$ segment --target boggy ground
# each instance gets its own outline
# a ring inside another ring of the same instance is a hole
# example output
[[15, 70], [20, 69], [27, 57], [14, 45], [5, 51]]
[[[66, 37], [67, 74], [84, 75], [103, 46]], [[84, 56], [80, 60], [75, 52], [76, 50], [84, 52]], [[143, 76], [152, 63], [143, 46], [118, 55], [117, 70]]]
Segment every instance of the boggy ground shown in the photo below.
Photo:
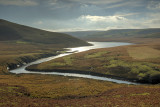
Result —
[[92, 50], [85, 52], [80, 53], [67, 56], [53, 60], [52, 60], [48, 62], [42, 63], [38, 65], [33, 65], [27, 68], [28, 69], [33, 70], [46, 71], [67, 72], [73, 72], [74, 70], [79, 72], [80, 73], [98, 75], [102, 74], [105, 76], [109, 76], [115, 78], [119, 78], [123, 79], [136, 81], [146, 83], [160, 83], [160, 43], [156, 42], [152, 42], [152, 44], [143, 44], [128, 46], [124, 46], [111, 48], [101, 49]]
[[160, 105], [160, 92], [160, 86], [158, 85], [131, 85], [119, 84], [103, 81], [88, 79], [69, 77], [58, 76], [48, 75], [24, 74], [22, 75], [23, 74], [19, 75], [0, 75], [0, 106], [3, 107], [11, 106], [22, 107], [36, 106], [39, 107], [51, 107], [49, 106], [58, 107], [64, 107], [68, 106], [79, 107], [132, 107], [138, 106], [136, 107], [159, 107]]

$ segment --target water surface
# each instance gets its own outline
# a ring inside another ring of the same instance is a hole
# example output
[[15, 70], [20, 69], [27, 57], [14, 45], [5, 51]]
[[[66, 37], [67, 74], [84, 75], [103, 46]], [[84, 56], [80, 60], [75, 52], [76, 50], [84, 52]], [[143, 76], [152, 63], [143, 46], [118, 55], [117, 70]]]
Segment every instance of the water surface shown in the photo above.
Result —
[[9, 71], [12, 73], [19, 74], [24, 73], [28, 73], [43, 74], [50, 74], [55, 75], [70, 76], [77, 77], [86, 78], [100, 80], [106, 81], [110, 81], [118, 83], [131, 84], [137, 84], [137, 83], [126, 81], [114, 79], [103, 77], [94, 76], [90, 75], [81, 74], [67, 73], [50, 72], [39, 72], [35, 71], [37, 72], [29, 71], [25, 70], [26, 67], [31, 65], [34, 64], [38, 64], [44, 62], [49, 61], [53, 59], [54, 59], [68, 55], [72, 54], [74, 54], [70, 52], [74, 52], [76, 53], [85, 51], [93, 49], [104, 48], [114, 47], [118, 46], [131, 45], [131, 43], [114, 42], [113, 42], [88, 42], [94, 45], [92, 46], [87, 46], [72, 48], [65, 48], [70, 50], [66, 52], [68, 53], [59, 54], [59, 55], [46, 58], [43, 58], [33, 62], [25, 65], [19, 68], [12, 70]]

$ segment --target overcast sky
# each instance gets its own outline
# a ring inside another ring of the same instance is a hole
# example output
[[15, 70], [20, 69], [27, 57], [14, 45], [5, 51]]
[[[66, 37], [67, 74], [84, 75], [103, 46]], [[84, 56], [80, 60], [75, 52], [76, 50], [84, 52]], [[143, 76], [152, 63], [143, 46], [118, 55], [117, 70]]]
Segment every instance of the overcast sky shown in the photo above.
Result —
[[21, 24], [27, 25], [38, 28], [54, 31], [69, 31], [90, 30], [99, 30], [118, 29], [141, 28], [160, 28], [160, 0], [0, 0], [0, 18], [3, 19]]

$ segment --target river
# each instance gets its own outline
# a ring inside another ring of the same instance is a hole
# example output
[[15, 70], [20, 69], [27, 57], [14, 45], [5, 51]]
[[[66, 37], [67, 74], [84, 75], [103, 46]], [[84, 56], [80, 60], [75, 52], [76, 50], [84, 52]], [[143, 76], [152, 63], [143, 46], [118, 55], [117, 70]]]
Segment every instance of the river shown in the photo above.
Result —
[[72, 48], [65, 48], [70, 50], [65, 53], [61, 54], [59, 54], [59, 55], [46, 58], [43, 58], [38, 60], [25, 65], [16, 69], [12, 70], [10, 70], [11, 73], [20, 74], [30, 73], [39, 74], [47, 74], [58, 75], [67, 76], [78, 77], [85, 78], [94, 79], [98, 80], [109, 81], [117, 83], [129, 84], [133, 84], [138, 85], [138, 83], [131, 82], [127, 81], [114, 79], [103, 77], [89, 75], [81, 74], [66, 73], [50, 72], [39, 72], [35, 71], [37, 72], [29, 71], [25, 70], [26, 67], [31, 65], [34, 64], [38, 64], [44, 62], [49, 61], [53, 59], [54, 59], [68, 55], [76, 53], [85, 51], [93, 49], [104, 48], [115, 47], [117, 46], [132, 45], [131, 43], [115, 42], [88, 42], [94, 45], [92, 46], [87, 46]]

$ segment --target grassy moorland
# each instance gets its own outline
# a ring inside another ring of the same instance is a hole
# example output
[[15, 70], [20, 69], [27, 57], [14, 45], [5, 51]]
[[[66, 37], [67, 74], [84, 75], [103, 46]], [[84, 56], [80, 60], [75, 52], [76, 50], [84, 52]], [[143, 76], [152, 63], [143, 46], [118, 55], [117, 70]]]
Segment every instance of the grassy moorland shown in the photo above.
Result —
[[82, 106], [92, 106], [101, 107], [105, 106], [110, 107], [116, 106], [131, 107], [137, 106], [138, 107], [156, 107], [160, 106], [160, 99], [159, 95], [160, 87], [159, 85], [139, 85], [139, 86], [119, 84], [112, 83], [110, 82], [79, 78], [69, 77], [58, 76], [48, 75], [24, 74], [22, 75], [2, 75], [1, 73], [0, 84], [0, 106], [4, 107], [9, 106], [14, 106], [18, 107], [23, 105], [24, 107], [33, 106], [44, 107], [54, 106], [61, 107], [72, 106], [77, 107]]
[[27, 68], [27, 69], [34, 70], [46, 71], [67, 72], [72, 72], [76, 73], [76, 72], [80, 73], [96, 75], [108, 76], [110, 77], [141, 82], [150, 83], [160, 83], [160, 47], [159, 49], [160, 44], [158, 43], [159, 39], [158, 40], [156, 39], [154, 43], [143, 44], [128, 46], [123, 46], [119, 47], [102, 49], [92, 50], [85, 52], [75, 54], [61, 58], [56, 59], [48, 62], [42, 63], [38, 65], [33, 65]]

